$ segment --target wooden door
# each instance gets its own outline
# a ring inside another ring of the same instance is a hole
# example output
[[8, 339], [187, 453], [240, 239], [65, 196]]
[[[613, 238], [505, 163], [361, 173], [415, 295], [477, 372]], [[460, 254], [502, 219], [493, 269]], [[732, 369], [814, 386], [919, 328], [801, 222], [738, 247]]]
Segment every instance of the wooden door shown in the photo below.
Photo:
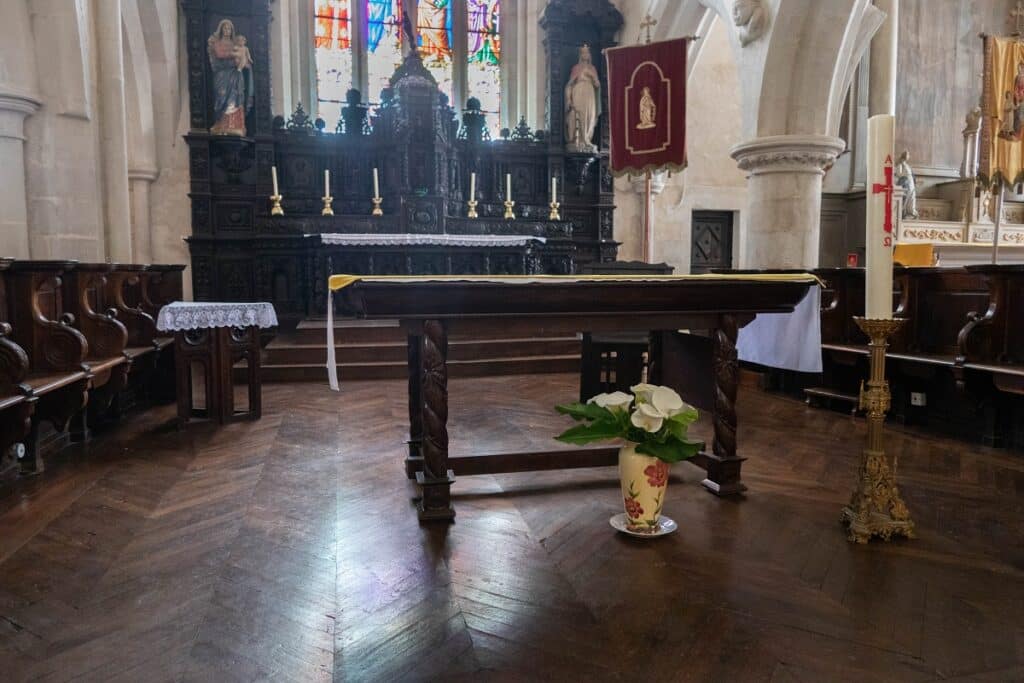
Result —
[[693, 211], [691, 227], [691, 273], [706, 273], [716, 269], [732, 268], [732, 251], [733, 213], [725, 211]]

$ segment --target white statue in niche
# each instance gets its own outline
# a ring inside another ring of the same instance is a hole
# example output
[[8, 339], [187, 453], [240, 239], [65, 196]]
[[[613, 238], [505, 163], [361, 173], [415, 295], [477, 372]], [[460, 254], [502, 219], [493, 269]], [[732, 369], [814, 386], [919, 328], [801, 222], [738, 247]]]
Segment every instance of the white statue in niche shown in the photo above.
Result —
[[903, 214], [902, 218], [908, 218], [917, 219], [919, 216], [916, 205], [916, 181], [911, 167], [909, 161], [909, 152], [905, 149], [900, 156], [899, 160], [894, 169], [895, 183], [904, 190]]
[[762, 0], [735, 0], [732, 9], [732, 16], [734, 24], [738, 29], [738, 35], [741, 46], [745, 46], [761, 37], [767, 28], [768, 20], [768, 11], [764, 6]]
[[572, 68], [569, 79], [565, 87], [565, 133], [567, 149], [572, 152], [597, 152], [597, 146], [592, 143], [599, 113], [600, 91], [600, 83], [598, 73], [592, 62], [590, 48], [585, 44], [579, 48], [579, 60]]

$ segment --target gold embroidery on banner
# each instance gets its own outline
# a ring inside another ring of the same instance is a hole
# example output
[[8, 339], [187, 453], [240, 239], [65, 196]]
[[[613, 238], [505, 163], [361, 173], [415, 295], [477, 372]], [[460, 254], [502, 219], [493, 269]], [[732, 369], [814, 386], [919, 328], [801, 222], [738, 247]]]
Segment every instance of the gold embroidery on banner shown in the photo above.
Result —
[[644, 85], [639, 105], [639, 122], [635, 127], [639, 130], [656, 128], [656, 104], [651, 96], [649, 87]]
[[[659, 65], [653, 61], [647, 60], [636, 66], [631, 75], [630, 82], [624, 89], [623, 93], [627, 114], [624, 118], [624, 137], [626, 150], [635, 155], [646, 154], [661, 152], [671, 147], [672, 133], [671, 126], [666, 126], [666, 140], [661, 146], [648, 149], [635, 149], [631, 143], [628, 107], [630, 100], [630, 94], [634, 87], [635, 78], [640, 69], [648, 65], [652, 66], [657, 70], [661, 82], [665, 84], [666, 93], [667, 111], [663, 114], [671, 120], [671, 81], [665, 77]], [[654, 128], [655, 105], [649, 92], [649, 88], [645, 86], [642, 91], [640, 106], [640, 121], [635, 127], [640, 130]], [[644, 125], [644, 95], [650, 100], [651, 109], [650, 114], [650, 125]]]

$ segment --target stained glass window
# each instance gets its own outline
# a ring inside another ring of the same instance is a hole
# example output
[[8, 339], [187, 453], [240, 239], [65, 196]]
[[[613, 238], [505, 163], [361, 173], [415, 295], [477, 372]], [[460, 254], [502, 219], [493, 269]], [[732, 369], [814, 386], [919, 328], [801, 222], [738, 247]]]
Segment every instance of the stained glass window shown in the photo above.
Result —
[[420, 55], [425, 65], [438, 82], [440, 90], [448, 95], [450, 101], [454, 101], [452, 19], [453, 9], [451, 0], [417, 0], [417, 29]]
[[388, 86], [390, 78], [402, 61], [401, 43], [402, 39], [402, 11], [401, 0], [367, 0], [368, 39], [367, 50], [368, 91], [363, 99], [377, 103], [382, 89]]
[[351, 11], [350, 0], [316, 0], [315, 11], [315, 38], [314, 38], [319, 105], [318, 110], [319, 116], [332, 123], [338, 121], [345, 93], [351, 87], [353, 71], [353, 53], [351, 41]]
[[492, 137], [496, 137], [500, 125], [501, 77], [500, 12], [500, 0], [467, 0], [468, 8], [469, 31], [468, 35], [467, 76], [468, 95], [480, 99], [481, 109], [487, 116], [488, 126], [491, 130]]

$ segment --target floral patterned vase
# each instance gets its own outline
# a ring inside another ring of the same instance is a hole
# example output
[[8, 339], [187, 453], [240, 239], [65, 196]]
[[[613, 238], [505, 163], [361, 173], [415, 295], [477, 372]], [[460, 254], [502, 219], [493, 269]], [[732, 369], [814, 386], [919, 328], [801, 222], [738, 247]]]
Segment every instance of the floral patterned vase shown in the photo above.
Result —
[[636, 531], [655, 531], [664, 503], [668, 481], [669, 464], [657, 458], [636, 453], [634, 443], [620, 448], [619, 455], [619, 469], [622, 494], [629, 528]]

